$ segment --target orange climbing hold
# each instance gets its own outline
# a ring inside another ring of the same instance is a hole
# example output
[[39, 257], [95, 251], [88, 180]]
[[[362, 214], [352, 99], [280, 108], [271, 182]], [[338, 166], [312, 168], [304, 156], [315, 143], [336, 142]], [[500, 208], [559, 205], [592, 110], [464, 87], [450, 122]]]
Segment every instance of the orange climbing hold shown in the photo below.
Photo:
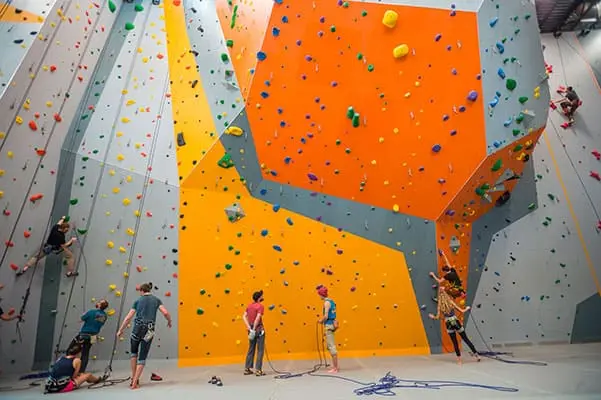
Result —
[[44, 196], [43, 194], [39, 193], [38, 194], [32, 195], [29, 200], [32, 202], [34, 202], [43, 198]]
[[46, 155], [46, 151], [43, 149], [36, 149], [36, 151], [37, 155], [42, 156]]
[[165, 292], [165, 296], [168, 297], [172, 296], [171, 295], [171, 293], [172, 292], [169, 291]]
[[23, 234], [25, 238], [29, 238], [31, 235], [31, 233], [30, 232], [26, 230]]
[[181, 0], [173, 0], [173, 5], [176, 6], [180, 6], [181, 4]]
[[57, 122], [62, 122], [62, 117], [57, 113], [55, 113], [54, 116], [54, 120]]
[[36, 122], [32, 120], [32, 121], [29, 122], [29, 126], [31, 130], [36, 131], [37, 131], [38, 127]]

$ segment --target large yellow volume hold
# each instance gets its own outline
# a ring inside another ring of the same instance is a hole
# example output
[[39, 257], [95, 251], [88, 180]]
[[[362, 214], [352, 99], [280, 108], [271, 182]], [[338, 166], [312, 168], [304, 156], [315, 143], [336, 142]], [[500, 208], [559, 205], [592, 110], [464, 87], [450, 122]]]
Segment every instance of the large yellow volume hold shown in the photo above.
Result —
[[401, 58], [405, 56], [409, 53], [409, 47], [405, 44], [403, 44], [398, 46], [393, 49], [393, 56], [398, 59], [399, 58]]
[[394, 28], [396, 25], [398, 18], [398, 13], [392, 10], [387, 10], [384, 14], [382, 21], [383, 24], [389, 28]]

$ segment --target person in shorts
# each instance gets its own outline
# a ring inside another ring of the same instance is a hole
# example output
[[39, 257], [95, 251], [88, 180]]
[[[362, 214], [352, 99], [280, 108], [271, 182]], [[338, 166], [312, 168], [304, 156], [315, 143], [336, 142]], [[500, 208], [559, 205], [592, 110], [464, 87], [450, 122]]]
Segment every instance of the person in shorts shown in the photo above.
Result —
[[101, 378], [88, 373], [80, 373], [81, 361], [79, 357], [82, 349], [80, 343], [76, 343], [67, 350], [66, 355], [57, 360], [51, 367], [45, 387], [45, 393], [66, 393], [78, 389], [84, 383], [94, 384], [100, 382]]
[[30, 258], [20, 271], [16, 272], [17, 277], [22, 275], [30, 268], [34, 266], [48, 255], [53, 254], [61, 255], [66, 262], [67, 268], [66, 277], [72, 277], [77, 276], [77, 272], [74, 271], [75, 260], [73, 254], [69, 248], [76, 242], [76, 238], [72, 238], [67, 241], [66, 238], [66, 234], [70, 228], [70, 224], [66, 222], [66, 218], [64, 215], [52, 228], [45, 245], [43, 245], [36, 255]]
[[125, 329], [132, 319], [134, 320], [130, 341], [131, 347], [131, 361], [132, 379], [130, 385], [131, 389], [136, 389], [140, 388], [139, 381], [145, 366], [155, 332], [155, 328], [157, 311], [161, 311], [167, 321], [167, 325], [170, 329], [172, 325], [171, 316], [160, 299], [151, 293], [153, 287], [152, 283], [143, 283], [139, 288], [141, 295], [134, 303], [131, 309], [122, 323], [117, 333], [118, 338], [122, 336]]
[[332, 299], [328, 297], [328, 288], [320, 284], [317, 288], [317, 293], [323, 302], [323, 311], [322, 318], [320, 318], [318, 322], [324, 324], [325, 339], [327, 347], [332, 359], [333, 368], [328, 371], [330, 373], [335, 373], [339, 372], [338, 356], [336, 343], [334, 334], [338, 327], [336, 308], [336, 304]]

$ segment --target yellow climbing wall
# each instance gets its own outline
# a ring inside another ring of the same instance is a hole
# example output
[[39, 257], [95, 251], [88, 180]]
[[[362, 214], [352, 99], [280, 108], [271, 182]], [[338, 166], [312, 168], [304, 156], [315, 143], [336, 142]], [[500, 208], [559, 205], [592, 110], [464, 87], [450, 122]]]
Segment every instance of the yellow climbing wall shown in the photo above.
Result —
[[[181, 366], [235, 362], [240, 362], [245, 354], [246, 332], [241, 317], [254, 291], [264, 289], [266, 310], [265, 323], [268, 328], [267, 348], [271, 358], [316, 358], [316, 323], [322, 303], [314, 290], [319, 283], [330, 287], [331, 295], [337, 302], [342, 327], [336, 338], [345, 356], [409, 354], [428, 354], [429, 348], [403, 254], [285, 210], [274, 211], [271, 205], [249, 196], [236, 170], [218, 168], [217, 161], [225, 153], [220, 142], [207, 139], [215, 128], [209, 116], [209, 104], [201, 93], [201, 82], [194, 86], [189, 83], [199, 78], [193, 59], [186, 56], [189, 45], [186, 34], [182, 8], [166, 2], [165, 7], [173, 104], [176, 134], [185, 126], [187, 146], [177, 154], [181, 176], [188, 176], [192, 165], [201, 170], [188, 180], [183, 179], [181, 197], [179, 345], [179, 362]], [[235, 223], [230, 222], [223, 210], [234, 203], [240, 203], [247, 217]], [[199, 151], [206, 150], [206, 144], [218, 147], [203, 157]]]

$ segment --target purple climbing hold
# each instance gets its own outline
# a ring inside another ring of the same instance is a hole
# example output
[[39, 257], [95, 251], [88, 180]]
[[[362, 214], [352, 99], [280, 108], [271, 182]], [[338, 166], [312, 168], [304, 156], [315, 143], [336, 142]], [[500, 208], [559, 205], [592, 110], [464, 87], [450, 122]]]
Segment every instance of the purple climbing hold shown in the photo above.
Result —
[[312, 61], [312, 57], [310, 55], [306, 55], [305, 58], [305, 60], [309, 62]]
[[318, 177], [314, 174], [312, 173], [308, 173], [307, 175], [310, 180], [313, 181], [317, 181], [318, 179]]
[[462, 113], [466, 111], [466, 107], [462, 105], [463, 106], [460, 106], [458, 110]]
[[477, 100], [478, 98], [478, 92], [475, 90], [471, 90], [473, 91], [470, 91], [467, 97], [468, 100], [473, 102]]
[[442, 148], [439, 144], [436, 144], [432, 147], [432, 151], [436, 153], [440, 152]]
[[350, 288], [351, 293], [352, 292], [355, 292], [356, 290], [356, 286], [355, 288], [354, 286]]
[[444, 120], [442, 121], [448, 121], [449, 119], [449, 115], [445, 114], [442, 119]]
[[436, 42], [441, 41], [439, 40], [443, 37], [442, 36], [440, 33], [435, 36], [435, 40]]
[[320, 17], [319, 21], [321, 22], [319, 23], [324, 23], [325, 22], [325, 18], [323, 15], [322, 17]]
[[343, 254], [343, 250], [341, 249], [337, 249], [337, 253], [338, 255], [342, 255]]
[[451, 136], [455, 136], [457, 134], [457, 130], [451, 130], [450, 134]]

